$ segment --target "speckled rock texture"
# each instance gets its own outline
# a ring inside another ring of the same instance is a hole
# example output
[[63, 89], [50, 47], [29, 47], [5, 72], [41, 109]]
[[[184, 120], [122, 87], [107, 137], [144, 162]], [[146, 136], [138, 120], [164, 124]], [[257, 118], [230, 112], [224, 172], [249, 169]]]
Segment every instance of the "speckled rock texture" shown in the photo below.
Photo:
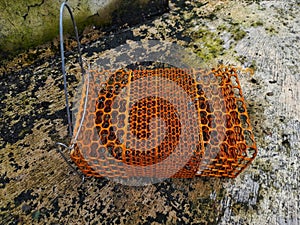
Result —
[[[299, 188], [300, 112], [299, 103], [300, 99], [299, 88], [300, 72], [299, 68], [300, 48], [300, 5], [298, 0], [284, 1], [242, 0], [244, 1], [213, 0], [211, 1], [170, 1], [170, 12], [150, 19], [138, 25], [110, 31], [88, 30], [81, 35], [84, 57], [91, 60], [101, 56], [101, 52], [114, 48], [131, 40], [154, 39], [171, 41], [192, 50], [205, 60], [207, 64], [221, 62], [255, 69], [254, 75], [244, 74], [240, 79], [259, 152], [252, 165], [235, 179], [198, 178], [192, 179], [173, 179], [144, 187], [123, 186], [106, 179], [87, 178], [84, 184], [57, 153], [55, 143], [59, 141], [69, 143], [58, 45], [55, 41], [46, 46], [36, 48], [18, 56], [13, 60], [2, 63], [0, 70], [0, 190], [0, 224], [225, 224], [247, 224], [296, 225], [300, 223]], [[80, 76], [76, 60], [75, 41], [69, 38], [67, 45], [69, 95], [74, 95]]]

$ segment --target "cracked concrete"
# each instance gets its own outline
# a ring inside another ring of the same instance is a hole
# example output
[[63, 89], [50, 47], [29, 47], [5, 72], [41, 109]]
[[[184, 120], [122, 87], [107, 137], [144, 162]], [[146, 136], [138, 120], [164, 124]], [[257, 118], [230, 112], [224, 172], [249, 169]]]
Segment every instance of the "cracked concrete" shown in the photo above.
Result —
[[42, 1], [31, 5], [27, 5], [27, 12], [22, 16], [24, 19], [25, 21], [27, 17], [30, 12], [30, 9], [33, 8], [42, 6], [43, 3], [44, 5], [45, 0], [42, 0]]
[[[24, 1], [20, 0], [16, 1], [0, 0], [0, 56], [4, 58], [44, 43], [51, 41], [58, 36], [58, 28], [59, 10], [60, 4], [64, 1], [36, 0]], [[117, 26], [126, 23], [135, 23], [141, 20], [141, 15], [147, 15], [153, 13], [162, 12], [166, 10], [166, 1], [152, 0], [134, 0], [127, 4], [122, 1], [116, 0], [97, 1], [89, 0], [80, 1], [78, 0], [70, 0], [68, 2], [72, 9], [78, 25], [79, 29], [83, 30], [87, 25], [92, 26]], [[66, 16], [66, 24], [65, 31], [72, 31], [69, 16]]]

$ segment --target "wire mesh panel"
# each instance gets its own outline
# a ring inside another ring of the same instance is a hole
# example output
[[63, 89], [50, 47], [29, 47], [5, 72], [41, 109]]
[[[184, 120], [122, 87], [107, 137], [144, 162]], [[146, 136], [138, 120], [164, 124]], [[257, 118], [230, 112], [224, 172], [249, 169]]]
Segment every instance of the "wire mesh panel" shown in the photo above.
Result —
[[203, 71], [190, 69], [170, 68], [132, 70], [128, 69], [113, 71], [89, 71], [89, 79], [85, 84], [74, 131], [77, 135], [74, 141], [74, 148], [71, 153], [71, 157], [83, 173], [89, 176], [104, 177], [154, 177], [165, 178], [169, 177], [188, 178], [197, 176], [236, 177], [256, 156], [257, 151], [241, 88], [238, 79], [238, 71], [233, 67], [220, 66], [210, 71]]
[[[70, 146], [71, 152], [71, 157], [83, 173], [89, 176], [115, 178], [147, 177], [162, 178], [176, 177], [187, 178], [198, 176], [235, 177], [256, 157], [257, 151], [236, 69], [229, 66], [219, 66], [211, 70], [196, 70], [199, 66], [205, 68], [203, 60], [196, 55], [173, 43], [151, 40], [140, 42], [127, 43], [109, 51], [98, 58], [95, 65], [102, 69], [89, 69], [85, 71], [83, 67], [79, 38], [75, 21], [71, 9], [65, 1], [60, 7], [60, 45], [68, 121], [70, 134], [73, 138]], [[68, 97], [63, 40], [63, 15], [64, 7], [68, 10], [75, 30], [82, 76], [85, 81], [80, 93], [81, 98], [77, 111], [75, 124], [72, 128]], [[62, 142], [57, 144], [66, 147]]]

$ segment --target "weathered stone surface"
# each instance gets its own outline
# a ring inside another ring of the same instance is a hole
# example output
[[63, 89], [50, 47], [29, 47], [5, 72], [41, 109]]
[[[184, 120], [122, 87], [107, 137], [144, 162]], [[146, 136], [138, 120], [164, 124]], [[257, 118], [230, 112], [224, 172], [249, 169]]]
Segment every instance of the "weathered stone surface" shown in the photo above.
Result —
[[[0, 17], [0, 57], [11, 55], [15, 53], [50, 41], [58, 35], [59, 10], [60, 4], [64, 1], [41, 0], [21, 1], [23, 0], [14, 1], [0, 0], [0, 8], [1, 12]], [[87, 26], [108, 27], [115, 27], [126, 23], [131, 24], [136, 23], [142, 19], [146, 19], [149, 15], [164, 12], [167, 8], [166, 1], [156, 0], [134, 0], [129, 2], [117, 0], [100, 0], [96, 1], [90, 0], [70, 0], [68, 3], [72, 9], [80, 30]], [[71, 32], [71, 23], [69, 15], [65, 12], [66, 22], [66, 30]]]
[[[244, 74], [240, 79], [257, 142], [259, 153], [253, 164], [234, 180], [223, 179], [201, 178], [182, 180], [176, 179], [145, 187], [132, 187], [122, 186], [105, 179], [87, 179], [85, 183], [80, 184], [80, 179], [74, 174], [55, 150], [56, 141], [68, 142], [66, 120], [59, 54], [55, 41], [51, 46], [35, 49], [16, 58], [1, 67], [0, 92], [1, 121], [0, 126], [0, 158], [1, 168], [0, 173], [1, 221], [5, 224], [161, 224], [299, 224], [299, 152], [300, 148], [299, 95], [299, 48], [299, 2], [295, 0], [289, 1], [240, 1], [215, 0], [207, 2], [171, 1], [171, 11], [163, 16], [118, 33], [102, 33], [96, 30], [86, 33], [82, 39], [84, 51], [85, 58], [92, 60], [100, 56], [103, 51], [113, 48], [129, 40], [156, 39], [172, 41], [191, 49], [206, 60], [207, 64], [222, 60], [227, 64], [251, 67], [256, 70], [253, 76]], [[69, 73], [70, 94], [74, 94], [74, 89], [78, 83], [79, 75], [74, 52], [70, 52], [67, 57]], [[67, 49], [72, 49], [74, 42], [69, 40]], [[88, 43], [91, 36], [95, 41]]]

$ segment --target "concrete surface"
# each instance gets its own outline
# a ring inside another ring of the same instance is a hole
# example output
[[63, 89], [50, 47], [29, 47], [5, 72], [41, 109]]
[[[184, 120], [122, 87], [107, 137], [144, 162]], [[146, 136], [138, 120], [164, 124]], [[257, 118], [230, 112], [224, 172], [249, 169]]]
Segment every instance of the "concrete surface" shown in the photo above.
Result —
[[[14, 1], [0, 0], [0, 57], [6, 57], [20, 52], [52, 40], [58, 36], [59, 10], [62, 0], [57, 1], [47, 0], [36, 0], [24, 1], [20, 0]], [[71, 7], [79, 28], [81, 30], [88, 26], [107, 27], [119, 26], [127, 23], [132, 24], [142, 20], [143, 15], [145, 20], [149, 14], [153, 14], [166, 10], [166, 1], [162, 0], [133, 0], [129, 2], [117, 0], [69, 0], [68, 3]], [[70, 17], [65, 11], [65, 30], [72, 33]]]
[[[80, 180], [66, 164], [55, 149], [55, 142], [60, 141], [68, 143], [60, 61], [56, 41], [50, 45], [30, 50], [27, 54], [20, 55], [1, 67], [0, 92], [1, 99], [0, 180], [0, 215], [2, 224], [240, 224], [296, 225], [300, 223], [299, 202], [299, 152], [300, 148], [299, 95], [300, 72], [299, 67], [300, 50], [299, 29], [299, 0], [281, 1], [246, 0], [242, 1], [213, 0], [211, 1], [171, 1], [171, 8], [170, 12], [119, 33], [103, 33], [97, 30], [91, 30], [82, 36], [84, 47], [85, 57], [91, 60], [100, 56], [103, 51], [113, 48], [129, 40], [156, 39], [172, 41], [191, 49], [210, 63], [216, 60], [221, 60], [225, 63], [254, 68], [256, 73], [252, 76], [245, 74], [240, 79], [254, 131], [259, 153], [251, 166], [235, 179], [196, 178], [183, 180], [175, 179], [144, 187], [134, 187], [122, 186], [105, 179], [88, 179], [81, 185]], [[68, 57], [70, 73], [69, 82], [73, 88], [78, 84], [78, 68], [75, 63], [75, 55], [72, 51]], [[68, 50], [74, 46], [74, 41], [68, 41]], [[95, 41], [87, 43], [91, 36]]]

